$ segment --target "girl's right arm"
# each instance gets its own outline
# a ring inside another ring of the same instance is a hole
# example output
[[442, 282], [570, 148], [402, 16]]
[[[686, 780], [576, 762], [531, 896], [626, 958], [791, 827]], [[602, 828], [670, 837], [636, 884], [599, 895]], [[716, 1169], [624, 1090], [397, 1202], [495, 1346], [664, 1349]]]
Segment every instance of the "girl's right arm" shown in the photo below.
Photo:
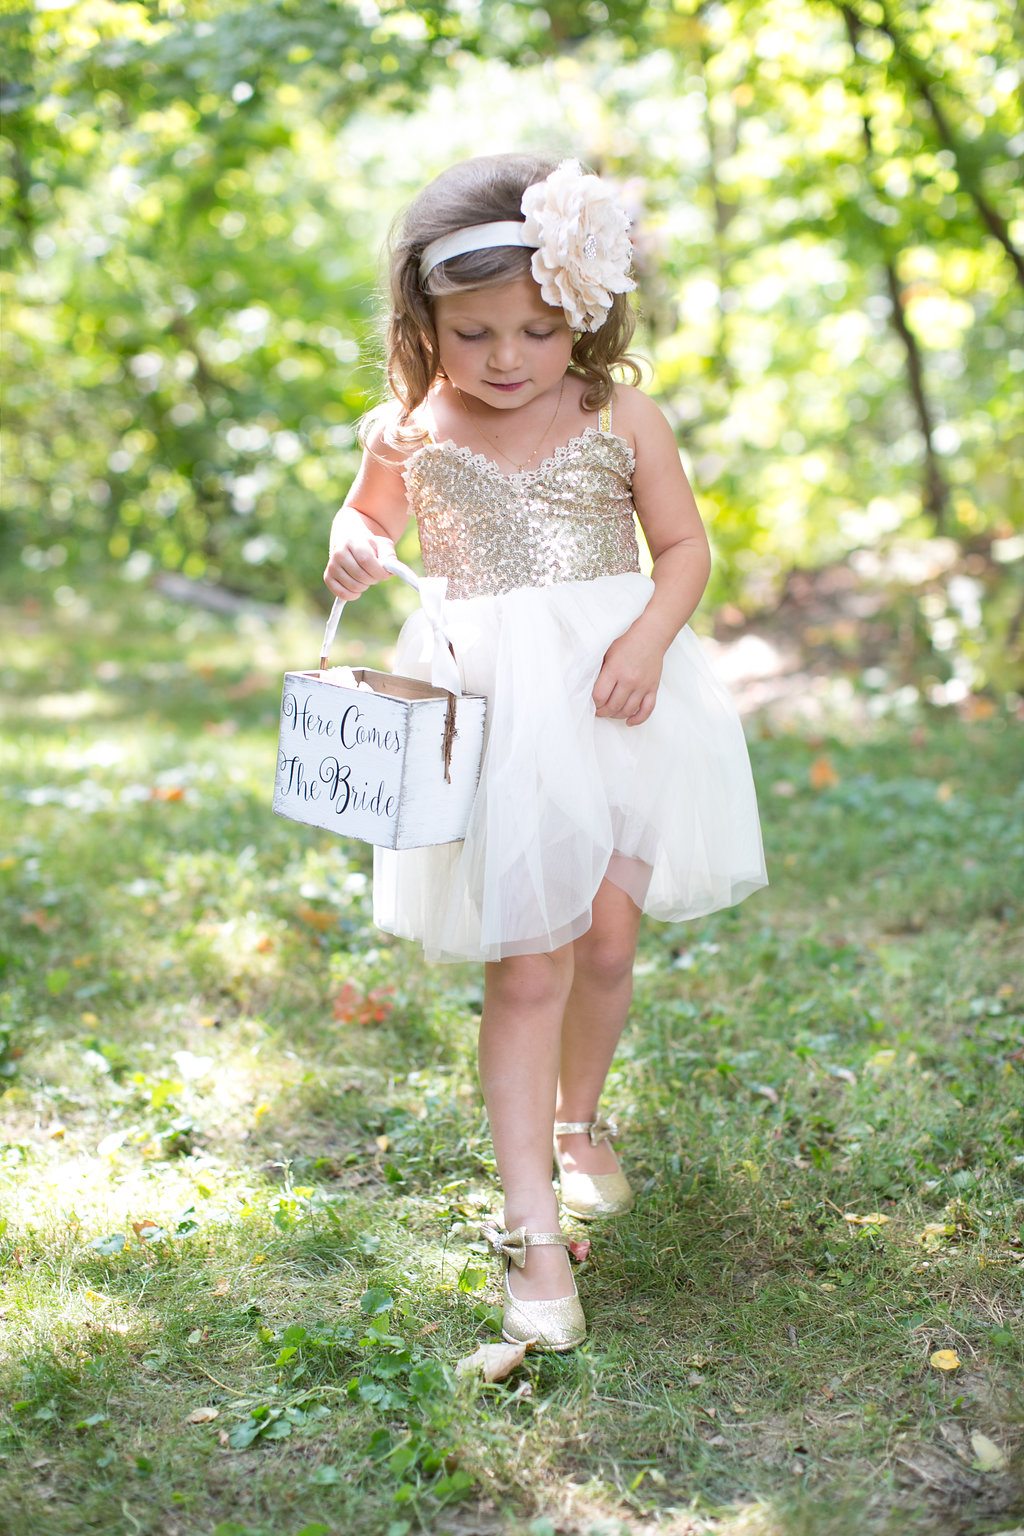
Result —
[[381, 560], [394, 556], [395, 546], [408, 520], [408, 504], [402, 470], [407, 455], [385, 441], [382, 425], [375, 422], [367, 438], [360, 468], [349, 492], [333, 521], [330, 538], [330, 554], [323, 580], [334, 595], [347, 601], [356, 599], [371, 585], [389, 576]]

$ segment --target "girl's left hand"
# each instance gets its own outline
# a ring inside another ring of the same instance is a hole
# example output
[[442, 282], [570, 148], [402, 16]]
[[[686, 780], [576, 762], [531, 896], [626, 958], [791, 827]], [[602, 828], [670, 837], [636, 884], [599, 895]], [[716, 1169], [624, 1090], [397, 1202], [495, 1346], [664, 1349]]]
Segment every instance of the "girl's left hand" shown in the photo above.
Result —
[[654, 708], [663, 665], [664, 649], [655, 642], [646, 639], [631, 630], [612, 643], [606, 654], [592, 694], [598, 718], [624, 719], [628, 725], [639, 725], [648, 719]]

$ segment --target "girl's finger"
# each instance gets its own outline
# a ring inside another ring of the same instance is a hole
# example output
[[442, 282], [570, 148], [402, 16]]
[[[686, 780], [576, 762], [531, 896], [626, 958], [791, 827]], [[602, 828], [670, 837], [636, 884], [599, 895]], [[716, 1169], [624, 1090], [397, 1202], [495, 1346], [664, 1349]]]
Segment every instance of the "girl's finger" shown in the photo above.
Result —
[[657, 696], [656, 691], [648, 693], [644, 696], [639, 707], [634, 714], [627, 717], [627, 725], [632, 726], [642, 724], [649, 718], [653, 711]]

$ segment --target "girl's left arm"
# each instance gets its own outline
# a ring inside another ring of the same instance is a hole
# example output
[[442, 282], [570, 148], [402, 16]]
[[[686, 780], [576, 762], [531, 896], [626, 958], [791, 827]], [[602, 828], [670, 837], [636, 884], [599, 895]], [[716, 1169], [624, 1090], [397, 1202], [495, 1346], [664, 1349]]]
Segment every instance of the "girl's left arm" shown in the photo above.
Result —
[[653, 561], [654, 592], [644, 612], [607, 650], [593, 693], [597, 716], [625, 720], [630, 725], [639, 725], [649, 717], [655, 705], [665, 651], [696, 609], [710, 573], [710, 553], [707, 538], [693, 494], [681, 464], [672, 429], [657, 405], [637, 389], [619, 387], [615, 397], [615, 430], [634, 444], [635, 464], [633, 491], [637, 512]]

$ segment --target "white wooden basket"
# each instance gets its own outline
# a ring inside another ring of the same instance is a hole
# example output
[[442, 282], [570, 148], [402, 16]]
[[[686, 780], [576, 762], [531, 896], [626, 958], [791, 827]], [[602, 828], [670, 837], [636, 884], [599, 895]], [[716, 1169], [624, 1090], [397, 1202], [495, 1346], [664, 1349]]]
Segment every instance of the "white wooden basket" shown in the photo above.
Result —
[[[385, 562], [391, 571], [417, 588], [436, 637], [431, 683], [366, 669], [327, 668], [327, 655], [343, 604], [337, 600], [326, 628], [319, 670], [285, 673], [273, 810], [283, 817], [383, 847], [401, 849], [449, 843], [464, 837], [478, 780], [483, 744], [486, 698], [461, 694], [457, 669], [440, 621], [444, 581], [420, 577], [396, 560]], [[340, 685], [341, 676], [369, 685], [369, 689]]]

